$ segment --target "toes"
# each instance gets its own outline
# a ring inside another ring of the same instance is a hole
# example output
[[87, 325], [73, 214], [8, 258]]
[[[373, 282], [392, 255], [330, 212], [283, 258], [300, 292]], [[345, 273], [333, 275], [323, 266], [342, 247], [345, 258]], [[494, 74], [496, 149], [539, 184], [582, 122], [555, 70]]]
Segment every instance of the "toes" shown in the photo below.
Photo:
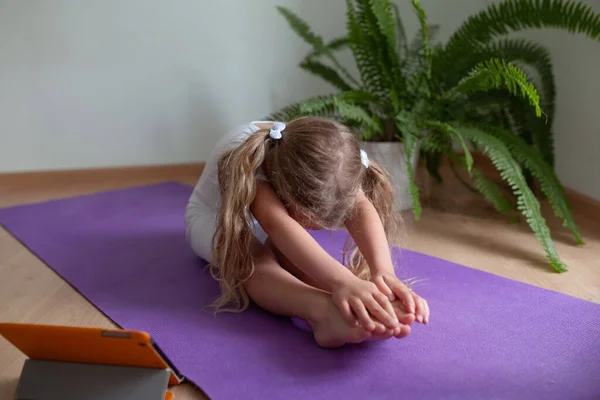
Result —
[[410, 325], [415, 322], [415, 315], [411, 313], [407, 313], [407, 314], [400, 315], [398, 318], [400, 323], [406, 325]]
[[378, 322], [376, 323], [375, 324], [375, 329], [371, 332], [375, 335], [380, 335], [385, 333], [388, 329], [382, 324]]
[[407, 337], [411, 332], [411, 328], [409, 325], [405, 325], [400, 328], [400, 332], [396, 335], [395, 336], [396, 338], [401, 339]]
[[395, 336], [396, 331], [400, 328], [397, 328], [393, 329], [387, 329], [383, 332], [379, 334], [375, 334], [373, 333], [368, 340], [373, 341], [385, 340]]
[[355, 343], [359, 343], [369, 339], [373, 336], [373, 333], [369, 331], [361, 329], [355, 336], [354, 344]]
[[393, 304], [394, 309], [396, 313], [398, 320], [401, 323], [399, 324], [410, 325], [415, 322], [415, 314], [410, 312], [406, 311], [404, 304], [403, 304], [399, 301], [395, 301]]

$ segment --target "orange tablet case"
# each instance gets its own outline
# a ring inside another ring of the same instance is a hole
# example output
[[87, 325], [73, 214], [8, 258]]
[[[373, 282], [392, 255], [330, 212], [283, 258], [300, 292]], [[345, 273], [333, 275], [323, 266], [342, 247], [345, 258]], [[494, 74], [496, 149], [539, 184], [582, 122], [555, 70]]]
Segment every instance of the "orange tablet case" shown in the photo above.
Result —
[[170, 371], [169, 385], [176, 385], [181, 383], [183, 379], [160, 350], [152, 341], [150, 336], [143, 332], [123, 330], [108, 330], [97, 328], [74, 327], [30, 324], [8, 323], [0, 323], [0, 334], [31, 359], [72, 362], [166, 369]]

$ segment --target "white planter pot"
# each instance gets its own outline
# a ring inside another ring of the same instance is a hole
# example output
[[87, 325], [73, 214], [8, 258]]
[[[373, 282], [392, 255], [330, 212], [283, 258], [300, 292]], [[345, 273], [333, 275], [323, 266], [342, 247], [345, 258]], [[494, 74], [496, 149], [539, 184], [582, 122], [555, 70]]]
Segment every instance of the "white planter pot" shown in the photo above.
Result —
[[[404, 211], [412, 209], [412, 202], [408, 188], [408, 177], [406, 167], [406, 156], [403, 144], [399, 142], [360, 142], [361, 148], [366, 151], [370, 159], [375, 161], [383, 167], [389, 174], [391, 178], [392, 184], [395, 189], [396, 201], [396, 206], [400, 211]], [[414, 171], [416, 169], [419, 157], [419, 145], [412, 154], [411, 163]]]

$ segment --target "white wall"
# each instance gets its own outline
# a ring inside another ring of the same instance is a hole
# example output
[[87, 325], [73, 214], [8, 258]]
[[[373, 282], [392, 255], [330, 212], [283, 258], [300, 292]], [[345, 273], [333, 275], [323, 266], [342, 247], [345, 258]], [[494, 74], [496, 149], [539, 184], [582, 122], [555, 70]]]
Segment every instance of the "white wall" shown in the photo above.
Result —
[[[152, 0], [5, 0], [0, 3], [0, 172], [10, 171], [189, 162], [205, 160], [218, 137], [235, 124], [262, 117], [274, 109], [309, 95], [328, 92], [331, 88], [297, 68], [297, 63], [309, 48], [290, 31], [275, 9], [276, 4], [288, 6], [310, 22], [316, 31], [328, 38], [343, 34], [345, 27], [345, 0], [176, 0], [172, 1]], [[600, 147], [600, 113], [595, 112], [600, 83], [593, 73], [600, 70], [600, 44], [566, 34], [543, 31], [530, 34], [549, 46], [555, 56], [558, 91], [556, 126], [557, 173], [567, 186], [600, 199], [600, 162], [593, 157]], [[494, 0], [422, 0], [431, 22], [441, 24], [440, 39], [444, 40], [468, 16]], [[418, 26], [408, 0], [396, 0], [405, 14], [404, 21], [410, 34]], [[598, 0], [587, 0], [597, 8]]]
[[84, 0], [4, 0], [0, 5], [0, 171], [75, 168], [120, 165], [190, 162], [205, 159], [221, 134], [236, 124], [263, 117], [275, 108], [306, 96], [327, 90], [318, 80], [297, 71], [297, 63], [308, 49], [291, 31], [276, 11], [275, 4], [291, 6], [307, 18], [327, 37], [343, 32], [345, 3], [341, 1], [247, 0]]

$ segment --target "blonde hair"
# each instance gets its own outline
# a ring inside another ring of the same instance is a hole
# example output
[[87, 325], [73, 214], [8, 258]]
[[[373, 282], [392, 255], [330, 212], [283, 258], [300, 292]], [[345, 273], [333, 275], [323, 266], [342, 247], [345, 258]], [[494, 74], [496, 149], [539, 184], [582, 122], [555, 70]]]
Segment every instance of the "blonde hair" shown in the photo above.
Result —
[[[244, 143], [222, 155], [218, 163], [218, 178], [221, 196], [221, 204], [217, 217], [217, 228], [213, 238], [213, 262], [210, 266], [211, 275], [220, 283], [221, 295], [212, 305], [216, 310], [243, 311], [248, 307], [250, 300], [244, 285], [254, 272], [254, 262], [251, 250], [253, 227], [250, 206], [256, 194], [255, 172], [263, 165], [267, 180], [284, 205], [306, 217], [313, 223], [323, 228], [331, 229], [340, 228], [355, 212], [357, 195], [361, 189], [377, 210], [389, 241], [396, 232], [399, 214], [395, 213], [393, 191], [387, 172], [371, 159], [368, 169], [361, 162], [359, 143], [355, 135], [345, 126], [332, 120], [314, 117], [304, 117], [289, 122], [282, 133], [283, 137], [277, 140], [269, 138], [269, 129], [259, 130], [247, 138]], [[368, 278], [368, 268], [355, 243], [350, 239], [346, 244], [344, 262], [358, 277]]]

